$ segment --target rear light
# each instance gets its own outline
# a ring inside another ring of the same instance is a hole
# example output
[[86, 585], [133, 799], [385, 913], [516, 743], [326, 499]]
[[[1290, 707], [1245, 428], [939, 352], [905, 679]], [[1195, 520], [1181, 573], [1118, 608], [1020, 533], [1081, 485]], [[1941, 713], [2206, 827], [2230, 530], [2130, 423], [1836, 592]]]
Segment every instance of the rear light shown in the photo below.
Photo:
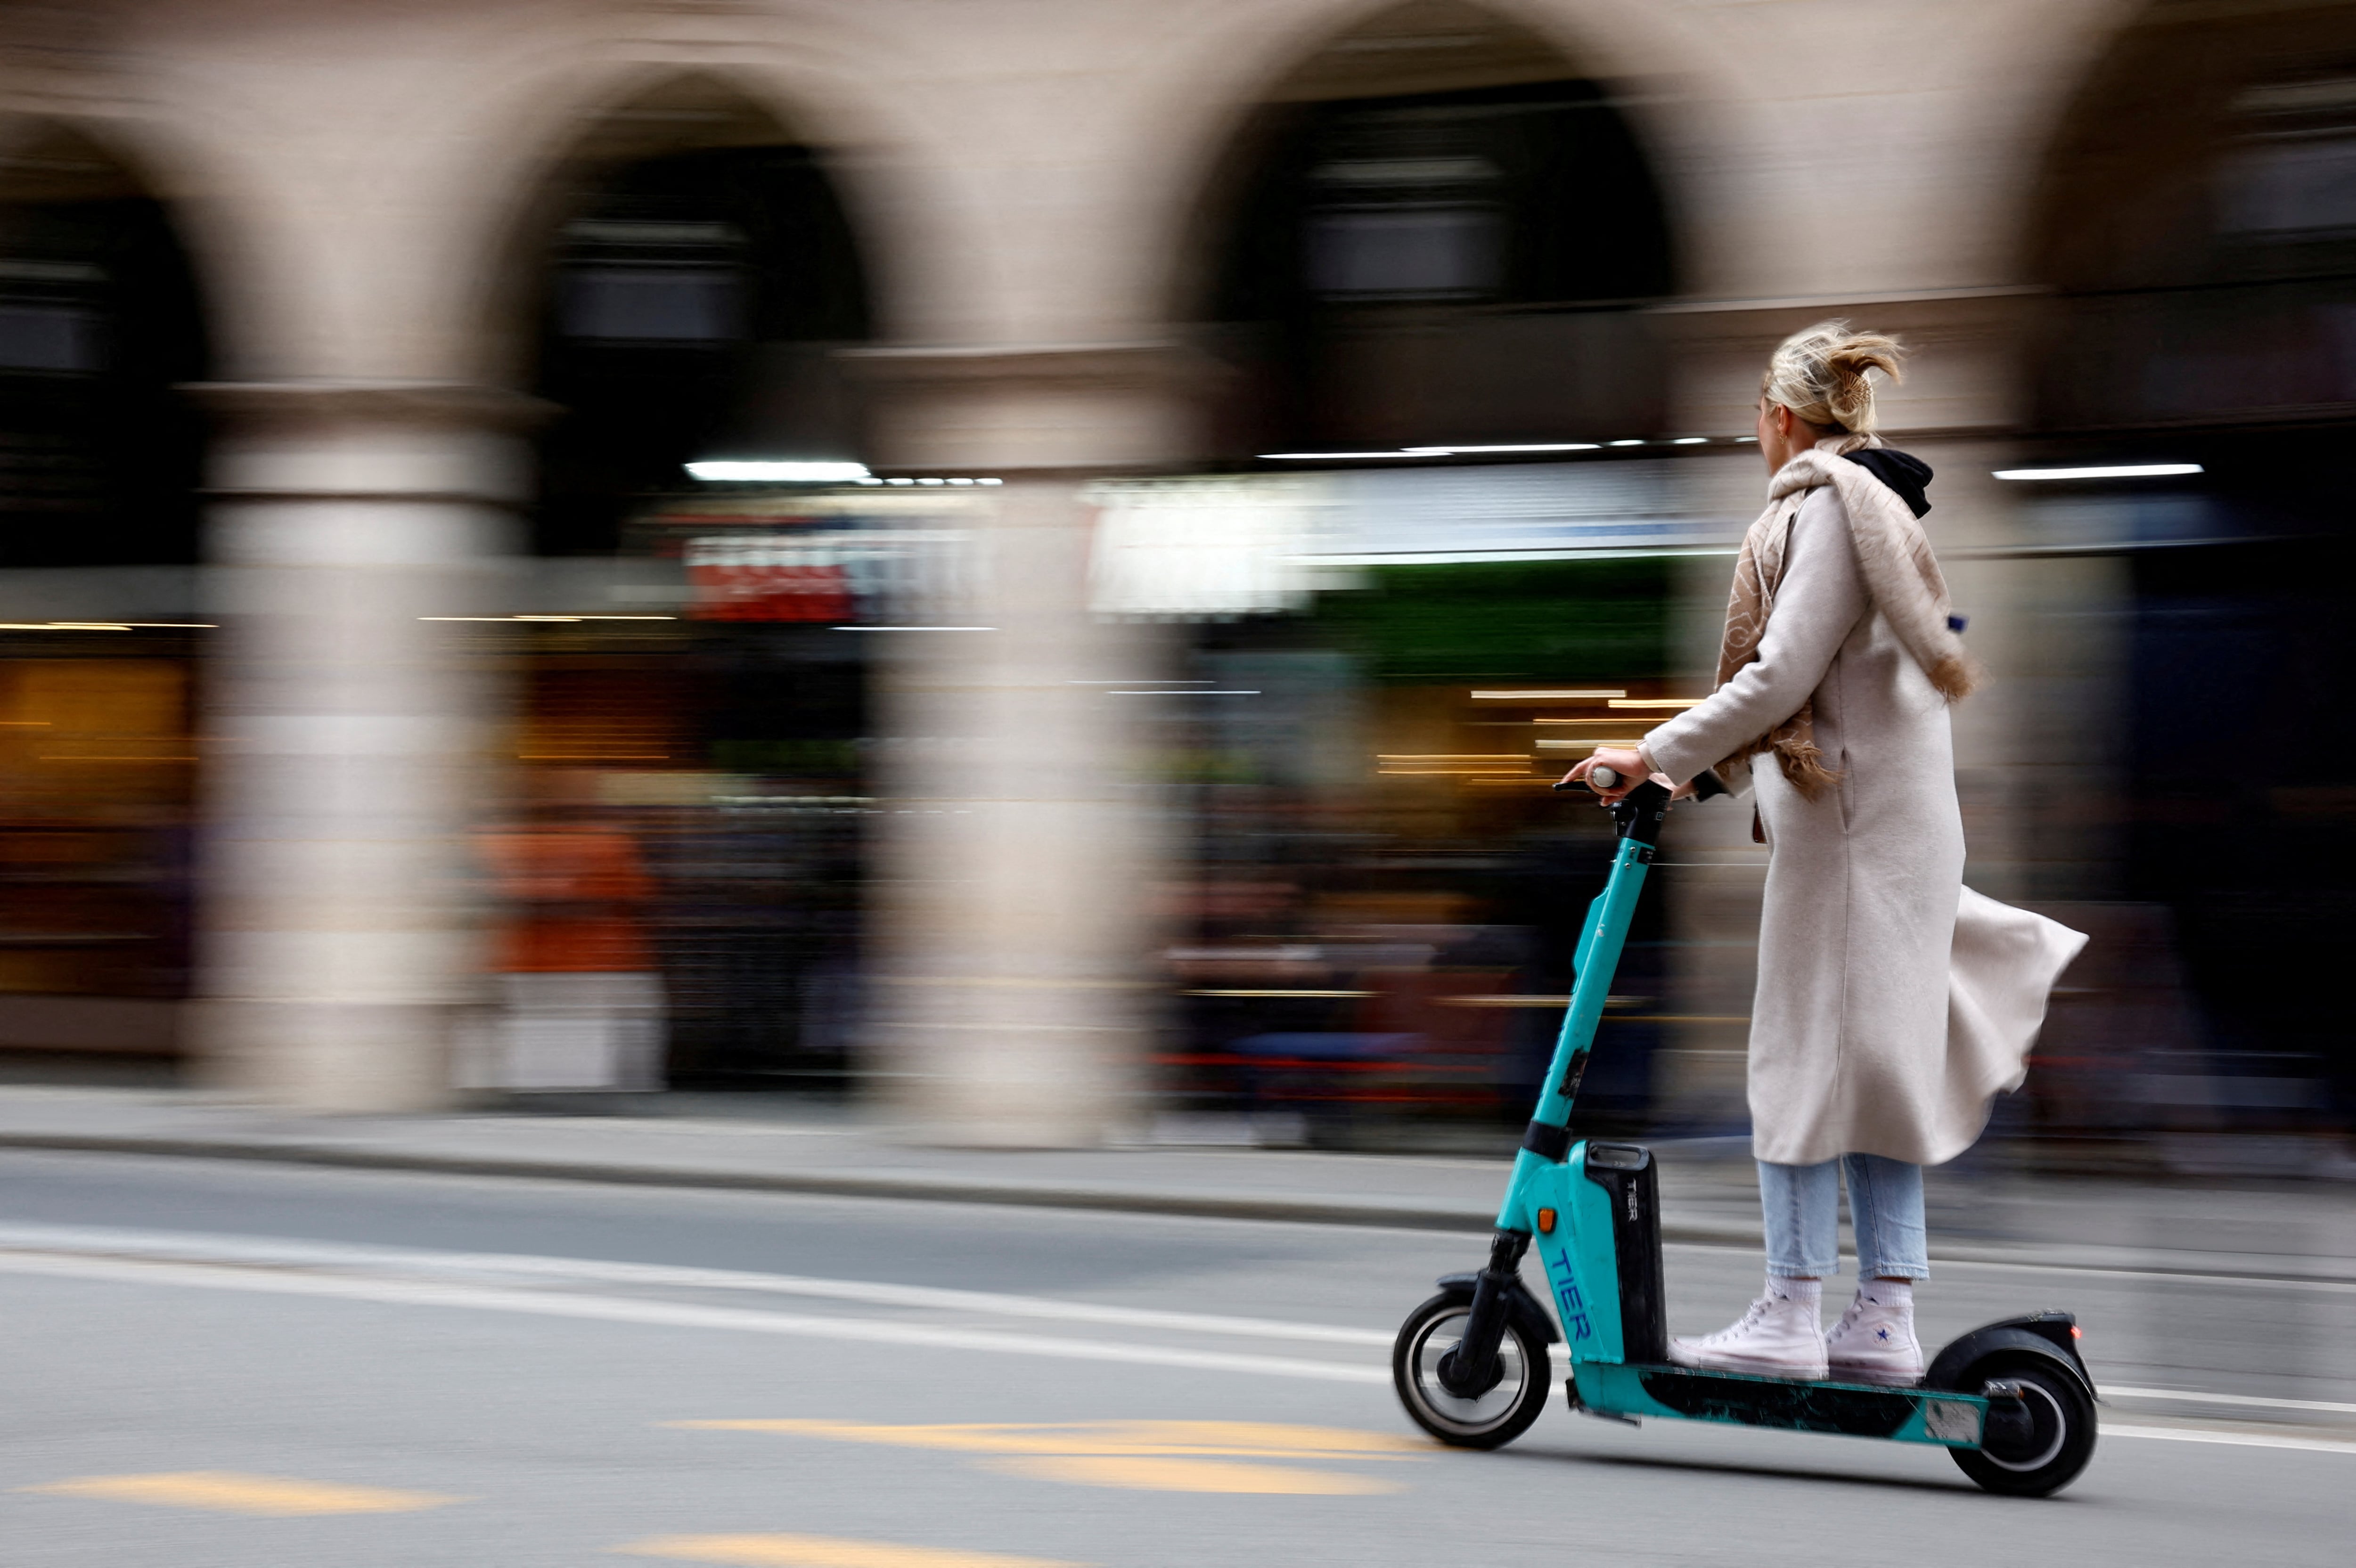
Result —
[[2073, 1324], [2070, 1329], [2071, 1337], [2074, 1339], [2083, 1339], [2083, 1328]]

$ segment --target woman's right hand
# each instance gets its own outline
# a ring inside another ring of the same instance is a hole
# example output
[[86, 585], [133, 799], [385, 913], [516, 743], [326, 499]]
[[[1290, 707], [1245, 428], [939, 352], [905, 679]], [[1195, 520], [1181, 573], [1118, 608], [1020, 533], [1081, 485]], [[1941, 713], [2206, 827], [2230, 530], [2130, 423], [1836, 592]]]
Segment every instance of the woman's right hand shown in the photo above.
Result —
[[[1601, 747], [1573, 765], [1563, 783], [1584, 782], [1605, 804], [1615, 804], [1647, 776], [1648, 771], [1644, 757], [1633, 749]], [[1617, 783], [1606, 789], [1591, 780], [1590, 776], [1597, 767], [1608, 767], [1617, 774]], [[1667, 780], [1655, 777], [1655, 781], [1667, 786]]]

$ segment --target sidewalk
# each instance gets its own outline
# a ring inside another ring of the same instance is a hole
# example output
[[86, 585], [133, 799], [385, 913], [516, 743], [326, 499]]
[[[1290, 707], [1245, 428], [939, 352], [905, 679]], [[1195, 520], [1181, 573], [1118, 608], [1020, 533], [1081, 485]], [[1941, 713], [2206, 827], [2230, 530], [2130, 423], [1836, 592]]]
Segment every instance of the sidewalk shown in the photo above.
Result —
[[[1149, 1147], [1082, 1151], [983, 1151], [916, 1147], [852, 1113], [817, 1106], [787, 1115], [462, 1115], [412, 1117], [302, 1118], [159, 1090], [0, 1086], [0, 1148], [68, 1150], [608, 1183], [1015, 1205], [1218, 1218], [1485, 1232], [1492, 1222], [1507, 1160], [1232, 1148]], [[2356, 1282], [2356, 1204], [2342, 1183], [2159, 1181], [2022, 1175], [1990, 1163], [1944, 1168], [1931, 1179], [1933, 1256], [1951, 1261]], [[1703, 1147], [1659, 1143], [1666, 1239], [1748, 1248], [1760, 1244], [1754, 1178], [1740, 1149], [1717, 1139]]]

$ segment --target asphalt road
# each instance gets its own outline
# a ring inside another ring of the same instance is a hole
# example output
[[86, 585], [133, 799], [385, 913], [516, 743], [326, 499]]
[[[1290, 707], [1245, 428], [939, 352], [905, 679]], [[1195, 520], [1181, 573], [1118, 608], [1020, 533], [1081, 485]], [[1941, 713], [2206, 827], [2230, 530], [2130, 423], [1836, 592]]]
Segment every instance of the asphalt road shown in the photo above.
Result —
[[[1778, 1550], [1948, 1563], [2345, 1563], [2356, 1530], [2356, 1288], [2317, 1282], [2171, 1279], [1997, 1265], [1946, 1266], [1922, 1298], [1933, 1338], [2029, 1305], [2078, 1307], [2098, 1380], [2116, 1392], [2094, 1467], [2069, 1492], [2037, 1503], [1986, 1497], [1933, 1449], [1658, 1422], [1634, 1431], [1553, 1410], [1512, 1449], [1478, 1456], [1422, 1443], [1398, 1411], [1384, 1371], [1387, 1335], [1436, 1275], [1478, 1264], [1477, 1241], [1428, 1232], [467, 1179], [62, 1155], [0, 1156], [0, 1325], [9, 1349], [0, 1435], [0, 1559], [14, 1568], [703, 1563], [853, 1568], [1019, 1568], [1019, 1564], [1750, 1563]], [[1673, 1328], [1716, 1328], [1749, 1296], [1757, 1263], [1735, 1250], [1672, 1248]]]

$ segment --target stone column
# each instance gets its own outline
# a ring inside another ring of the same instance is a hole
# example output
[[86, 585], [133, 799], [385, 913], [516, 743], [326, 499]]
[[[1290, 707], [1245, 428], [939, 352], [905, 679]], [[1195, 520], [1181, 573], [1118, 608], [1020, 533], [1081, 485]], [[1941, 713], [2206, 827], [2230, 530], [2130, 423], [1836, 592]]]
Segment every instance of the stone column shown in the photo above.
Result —
[[880, 1096], [919, 1138], [969, 1146], [1076, 1147], [1116, 1137], [1140, 1115], [1155, 1005], [1151, 906], [1163, 848], [1152, 781], [1139, 753], [1136, 702], [1112, 694], [1158, 671], [1161, 629], [1099, 621], [1086, 603], [1093, 478], [1167, 464], [1187, 450], [1185, 361], [1162, 345], [1068, 348], [861, 350], [851, 361], [875, 391], [874, 443], [880, 466], [1000, 478], [977, 512], [978, 594], [957, 619], [992, 631], [875, 633], [886, 750], [873, 898], [874, 991], [866, 1040]]
[[325, 1113], [429, 1109], [448, 1102], [450, 1035], [480, 973], [466, 835], [490, 783], [486, 674], [467, 663], [466, 628], [430, 618], [485, 613], [497, 560], [515, 554], [515, 509], [527, 493], [528, 455], [515, 433], [536, 406], [511, 392], [426, 384], [281, 383], [201, 388], [220, 416], [207, 553], [220, 641], [207, 677], [205, 823], [197, 1041], [205, 1083], [284, 1107]]

